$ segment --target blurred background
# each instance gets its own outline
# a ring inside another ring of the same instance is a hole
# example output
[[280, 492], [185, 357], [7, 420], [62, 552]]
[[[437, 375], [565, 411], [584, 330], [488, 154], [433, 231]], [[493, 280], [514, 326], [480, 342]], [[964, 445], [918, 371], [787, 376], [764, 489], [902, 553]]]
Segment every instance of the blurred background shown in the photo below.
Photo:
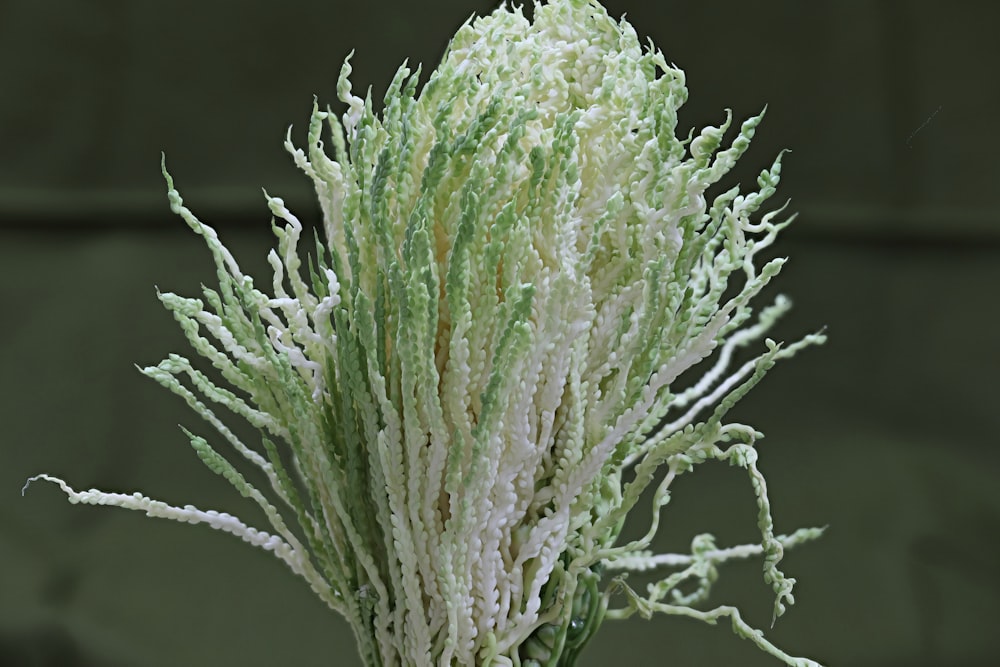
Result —
[[[333, 105], [340, 62], [354, 48], [354, 87], [380, 97], [402, 59], [433, 68], [451, 34], [471, 14], [492, 11], [494, 2], [178, 1], [112, 0], [57, 2], [3, 0], [0, 11], [0, 425], [0, 666], [359, 666], [349, 629], [275, 558], [209, 529], [148, 520], [139, 513], [70, 505], [55, 487], [37, 485], [21, 498], [25, 478], [46, 470], [80, 487], [142, 492], [170, 502], [240, 512], [239, 497], [197, 461], [177, 423], [208, 432], [184, 404], [134, 370], [187, 347], [153, 288], [193, 295], [215, 275], [203, 243], [169, 212], [159, 168], [161, 150], [188, 206], [217, 228], [248, 274], [265, 275], [270, 220], [260, 188], [282, 197], [306, 220], [318, 216], [309, 187], [281, 146], [287, 127], [302, 145], [312, 101]], [[996, 289], [1000, 281], [1000, 207], [997, 203], [998, 4], [971, 0], [848, 0], [835, 3], [607, 0], [609, 12], [627, 19], [687, 73], [690, 100], [681, 113], [682, 129], [719, 123], [729, 107], [738, 122], [768, 105], [767, 116], [730, 184], [749, 185], [780, 149], [788, 148], [779, 195], [801, 214], [774, 249], [791, 259], [769, 295], [788, 294], [797, 306], [774, 336], [790, 340], [826, 326], [830, 341], [774, 369], [733, 414], [767, 434], [759, 447], [779, 532], [829, 524], [824, 538], [787, 553], [784, 571], [797, 579], [796, 603], [767, 635], [786, 650], [836, 666], [983, 666], [1000, 664], [1000, 558], [1000, 476]], [[660, 617], [605, 623], [581, 665], [776, 665], [727, 627]], [[694, 534], [711, 530], [722, 545], [754, 539], [755, 508], [746, 474], [718, 464], [679, 479], [661, 525], [660, 549], [686, 551]], [[725, 567], [711, 602], [743, 604], [750, 623], [768, 628], [772, 598], [756, 560]]]

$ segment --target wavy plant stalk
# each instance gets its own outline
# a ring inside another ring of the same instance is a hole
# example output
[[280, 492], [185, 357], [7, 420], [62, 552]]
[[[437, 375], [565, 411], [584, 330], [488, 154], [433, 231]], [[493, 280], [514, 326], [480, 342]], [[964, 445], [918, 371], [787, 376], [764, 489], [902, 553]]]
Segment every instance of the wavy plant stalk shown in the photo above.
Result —
[[[169, 505], [141, 495], [74, 490], [53, 476], [72, 502], [113, 505], [227, 531], [274, 553], [351, 624], [365, 665], [571, 665], [603, 619], [660, 612], [713, 622], [728, 616], [736, 632], [792, 666], [817, 664], [782, 653], [729, 606], [701, 610], [722, 561], [762, 554], [764, 578], [775, 594], [775, 617], [792, 601], [792, 581], [777, 568], [785, 547], [818, 536], [817, 528], [775, 535], [764, 478], [757, 469], [756, 429], [726, 421], [726, 413], [777, 361], [823, 339], [818, 333], [786, 346], [761, 337], [790, 304], [782, 297], [755, 316], [750, 302], [780, 270], [783, 259], [757, 260], [788, 221], [760, 210], [778, 185], [782, 156], [758, 176], [758, 190], [743, 195], [737, 186], [708, 197], [747, 148], [763, 113], [743, 122], [730, 144], [722, 145], [731, 120], [679, 139], [676, 113], [687, 97], [684, 75], [651, 46], [645, 50], [628, 22], [612, 20], [597, 1], [554, 0], [535, 7], [533, 22], [506, 6], [459, 28], [439, 66], [423, 86], [404, 63], [390, 84], [382, 113], [351, 91], [349, 58], [341, 70], [336, 92], [346, 109], [342, 116], [314, 107], [305, 149], [285, 144], [318, 193], [325, 235], [304, 264], [299, 248], [303, 226], [279, 198], [267, 196], [278, 244], [268, 257], [274, 275], [266, 288], [245, 274], [211, 228], [185, 207], [164, 167], [172, 210], [205, 239], [217, 266], [218, 287], [196, 298], [160, 293], [196, 352], [214, 366], [214, 378], [176, 354], [141, 371], [181, 397], [217, 431], [226, 448], [187, 432], [198, 457], [264, 511], [268, 533], [225, 513]], [[673, 479], [710, 459], [746, 468], [758, 505], [759, 544], [718, 549], [710, 535], [696, 537], [690, 556], [649, 552]], [[652, 486], [653, 523], [641, 539], [618, 543], [623, 520]], [[666, 567], [667, 575], [641, 595], [610, 572]], [[260, 444], [244, 444], [225, 424], [219, 410], [240, 416], [260, 431]], [[239, 470], [248, 465], [264, 473], [268, 487], [256, 489]], [[678, 378], [697, 365], [701, 378], [678, 387]], [[738, 364], [740, 350], [755, 346], [759, 352]]]

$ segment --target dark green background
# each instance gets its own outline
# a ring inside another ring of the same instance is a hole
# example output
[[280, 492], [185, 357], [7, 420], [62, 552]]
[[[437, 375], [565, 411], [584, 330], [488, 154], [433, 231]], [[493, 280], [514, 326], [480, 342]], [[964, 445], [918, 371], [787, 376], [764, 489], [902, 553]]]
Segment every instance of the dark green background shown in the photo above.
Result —
[[[23, 480], [41, 470], [65, 476], [79, 488], [138, 489], [168, 501], [240, 512], [237, 495], [199, 464], [176, 423], [203, 430], [197, 417], [133, 368], [186, 348], [152, 287], [192, 294], [215, 276], [201, 241], [168, 213], [158, 162], [161, 149], [189, 205], [220, 231], [248, 272], [264, 274], [269, 218], [259, 188], [284, 197], [303, 217], [316, 218], [310, 192], [280, 145], [290, 123], [300, 143], [314, 96], [332, 104], [340, 61], [354, 47], [355, 88], [371, 85], [378, 98], [403, 57], [432, 67], [450, 34], [473, 11], [489, 11], [492, 2], [194, 2], [6, 0], [0, 4], [0, 378], [0, 665], [198, 666], [357, 665], [347, 628], [274, 558], [206, 528], [151, 521], [138, 513], [68, 505], [56, 489], [38, 485], [21, 499]], [[1000, 207], [997, 203], [998, 4], [972, 1], [702, 2], [608, 1], [687, 73], [691, 98], [681, 115], [685, 128], [717, 123], [728, 106], [740, 120], [769, 104], [768, 115], [736, 176], [747, 183], [787, 146], [782, 193], [801, 214], [775, 251], [791, 258], [776, 287], [797, 303], [777, 335], [789, 339], [826, 325], [831, 342], [777, 367], [737, 412], [767, 434], [760, 448], [779, 531], [829, 523], [825, 538], [788, 554], [785, 571], [798, 578], [797, 603], [768, 635], [788, 650], [840, 666], [994, 666], [1000, 660], [998, 538], [1000, 533], [997, 286], [1000, 282]], [[606, 624], [583, 665], [775, 665], [723, 626], [713, 628], [680, 618]], [[683, 550], [702, 529], [716, 532], [722, 545], [753, 538], [754, 508], [746, 477], [719, 464], [679, 480], [662, 525], [661, 549]], [[751, 623], [768, 626], [770, 597], [755, 561], [725, 568], [713, 602], [745, 602]]]

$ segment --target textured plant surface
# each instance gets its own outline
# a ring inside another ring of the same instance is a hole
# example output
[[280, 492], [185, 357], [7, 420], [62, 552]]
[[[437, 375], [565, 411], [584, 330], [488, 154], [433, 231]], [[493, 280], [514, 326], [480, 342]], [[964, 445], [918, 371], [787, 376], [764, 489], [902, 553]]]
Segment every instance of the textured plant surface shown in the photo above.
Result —
[[[191, 443], [203, 462], [261, 507], [271, 527], [264, 533], [227, 514], [168, 505], [141, 495], [75, 491], [53, 476], [74, 502], [115, 505], [227, 531], [274, 553], [350, 622], [366, 665], [570, 665], [603, 618], [662, 612], [714, 622], [728, 616], [736, 632], [789, 664], [816, 664], [783, 654], [730, 607], [702, 608], [721, 561], [761, 554], [777, 617], [792, 600], [792, 581], [777, 568], [785, 546], [819, 535], [814, 528], [783, 537], [774, 532], [764, 479], [756, 467], [755, 428], [725, 421], [726, 413], [775, 362], [822, 338], [817, 334], [785, 347], [762, 336], [789, 304], [781, 298], [755, 315], [749, 303], [778, 272], [784, 260], [757, 261], [787, 222], [759, 211], [779, 183], [780, 157], [758, 177], [759, 191], [741, 195], [738, 187], [707, 195], [746, 150], [762, 116], [747, 119], [727, 146], [722, 142], [730, 121], [679, 140], [676, 112], [687, 97], [684, 76], [651, 47], [644, 50], [630, 24], [614, 21], [596, 1], [554, 0], [526, 20], [519, 9], [504, 8], [462, 26], [425, 86], [403, 65], [388, 88], [382, 113], [351, 92], [347, 62], [337, 83], [344, 114], [314, 109], [305, 150], [285, 145], [319, 193], [325, 236], [303, 264], [299, 248], [302, 225], [278, 197], [268, 197], [278, 246], [268, 255], [274, 276], [267, 288], [243, 274], [212, 228], [195, 219], [166, 175], [172, 209], [206, 240], [217, 264], [219, 287], [196, 299], [161, 293], [194, 349], [216, 369], [207, 374], [178, 354], [142, 371], [185, 399], [230, 446], [221, 450], [189, 432]], [[757, 500], [761, 543], [720, 550], [708, 534], [695, 538], [690, 556], [648, 552], [673, 479], [710, 459], [746, 468]], [[652, 488], [653, 520], [644, 538], [619, 544], [621, 525], [646, 488]], [[242, 443], [217, 414], [219, 408], [236, 414], [260, 430], [260, 445]], [[613, 570], [668, 570], [646, 593], [634, 592]], [[270, 484], [255, 489], [232, 460], [261, 470]]]

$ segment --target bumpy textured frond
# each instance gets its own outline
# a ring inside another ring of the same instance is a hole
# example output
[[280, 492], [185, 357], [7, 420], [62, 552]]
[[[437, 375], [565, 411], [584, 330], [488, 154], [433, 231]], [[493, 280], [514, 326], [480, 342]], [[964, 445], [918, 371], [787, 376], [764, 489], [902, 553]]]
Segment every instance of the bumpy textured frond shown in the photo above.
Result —
[[[734, 365], [789, 306], [783, 298], [754, 317], [750, 302], [780, 270], [783, 259], [758, 260], [786, 223], [774, 212], [758, 215], [780, 181], [781, 155], [757, 179], [758, 190], [744, 195], [736, 188], [710, 194], [747, 149], [763, 114], [745, 120], [727, 145], [731, 116], [691, 137], [677, 138], [678, 110], [687, 97], [684, 75], [593, 0], [557, 0], [535, 7], [533, 22], [506, 6], [462, 26], [425, 84], [404, 64], [386, 91], [382, 113], [351, 91], [349, 60], [336, 85], [343, 116], [314, 107], [305, 148], [285, 142], [295, 162], [316, 185], [325, 236], [305, 263], [301, 223], [278, 197], [268, 196], [277, 244], [268, 257], [274, 275], [265, 288], [243, 273], [214, 231], [186, 208], [165, 169], [171, 208], [204, 238], [216, 262], [218, 285], [197, 299], [160, 294], [195, 350], [215, 367], [216, 380], [176, 354], [142, 372], [177, 394], [218, 431], [227, 449], [190, 434], [191, 444], [205, 464], [261, 507], [274, 535], [255, 530], [232, 517], [165, 505], [142, 496], [75, 491], [53, 477], [74, 502], [112, 504], [182, 521], [206, 522], [273, 551], [352, 624], [366, 665], [570, 665], [603, 618], [658, 611], [714, 621], [728, 615], [736, 631], [790, 664], [802, 664], [773, 647], [730, 606], [699, 612], [722, 560], [761, 554], [778, 616], [792, 600], [792, 583], [777, 567], [785, 547], [819, 535], [816, 530], [776, 536], [764, 480], [756, 465], [755, 429], [725, 422], [726, 412], [778, 361], [823, 338], [817, 334], [785, 347], [767, 339], [756, 356]], [[710, 535], [697, 538], [691, 555], [652, 555], [648, 550], [672, 481], [695, 465], [714, 458], [747, 469], [759, 509], [760, 544], [719, 550]], [[600, 590], [603, 569], [681, 568], [640, 596], [619, 581]], [[618, 545], [621, 523], [651, 485], [655, 485], [653, 525], [642, 539]], [[243, 443], [215, 412], [221, 408], [246, 420], [261, 432], [261, 446]], [[238, 470], [246, 464], [262, 472], [270, 488], [257, 490]], [[608, 610], [613, 590], [627, 590], [625, 609]], [[700, 379], [677, 387], [680, 376], [705, 363]], [[693, 578], [699, 588], [685, 597], [677, 586]]]

